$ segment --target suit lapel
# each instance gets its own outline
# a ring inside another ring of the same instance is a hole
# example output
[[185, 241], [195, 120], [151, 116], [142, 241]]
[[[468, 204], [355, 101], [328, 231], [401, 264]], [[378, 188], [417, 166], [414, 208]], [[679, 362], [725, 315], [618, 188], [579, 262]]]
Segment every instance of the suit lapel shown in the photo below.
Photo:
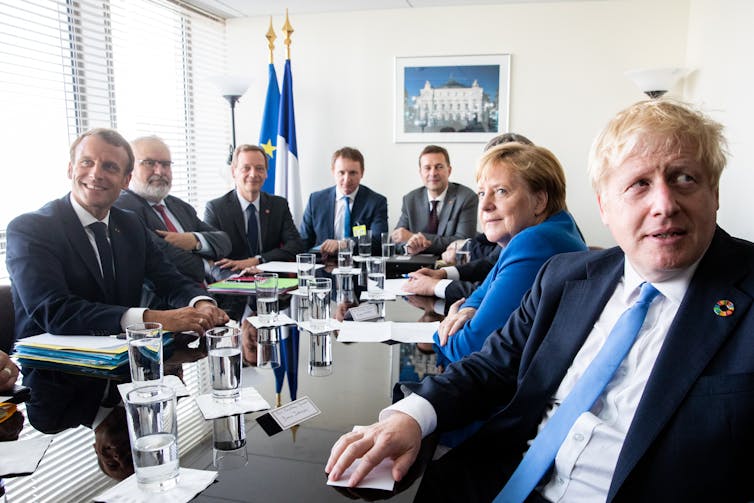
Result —
[[[173, 196], [167, 196], [164, 201], [165, 205], [172, 214], [177, 220], [184, 232], [191, 227], [191, 222], [189, 221], [189, 217], [183, 207], [177, 201]], [[150, 207], [150, 211], [154, 214], [154, 210]], [[162, 225], [166, 228], [164, 224]], [[162, 220], [161, 218], [158, 220]]]
[[[549, 329], [522, 376], [522, 381], [515, 398], [520, 407], [529, 408], [535, 400], [554, 395], [577, 353], [592, 330], [623, 273], [623, 254], [615, 254], [589, 265], [587, 269], [587, 279], [567, 282], [564, 286], [560, 302]], [[537, 420], [542, 420], [540, 414]]]
[[98, 285], [103, 295], [105, 295], [104, 281], [100, 270], [98, 261], [93, 247], [81, 222], [73, 209], [69, 199], [70, 195], [61, 200], [61, 216], [67, 237], [72, 247], [76, 252], [87, 270]]
[[[607, 501], [612, 499], [651, 444], [670, 420], [691, 388], [735, 328], [738, 321], [744, 317], [752, 302], [751, 297], [734, 286], [742, 274], [741, 269], [729, 266], [739, 260], [728, 256], [721, 230], [700, 264], [670, 328], [651, 373], [630, 427], [617, 463]], [[734, 315], [725, 317], [717, 316], [713, 310], [715, 303], [721, 299], [733, 301], [735, 308]]]
[[259, 215], [261, 239], [260, 246], [260, 253], [263, 251], [277, 246], [277, 244], [271, 244], [267, 243], [268, 237], [269, 236], [270, 216], [271, 209], [270, 198], [266, 192], [260, 192], [260, 208]]
[[250, 251], [246, 234], [246, 229], [243, 212], [240, 202], [239, 202], [236, 190], [232, 190], [227, 195], [227, 206], [230, 212], [230, 216], [240, 241], [244, 243], [244, 248], [249, 255]]
[[109, 233], [114, 262], [116, 291], [116, 298], [113, 302], [121, 304], [127, 303], [129, 287], [129, 283], [131, 279], [128, 267], [130, 252], [127, 239], [121, 225], [120, 215], [111, 209], [109, 225]]
[[456, 195], [457, 191], [455, 185], [449, 184], [443, 206], [438, 216], [439, 222], [437, 235], [443, 235], [449, 221], [449, 216], [450, 216], [456, 201]]
[[[326, 230], [324, 239], [328, 239], [334, 237], [335, 231], [334, 227], [335, 207], [335, 199], [337, 194], [334, 186], [329, 191], [325, 203], [325, 228]], [[354, 201], [351, 214], [351, 222], [353, 226], [355, 223], [355, 213], [358, 196]]]

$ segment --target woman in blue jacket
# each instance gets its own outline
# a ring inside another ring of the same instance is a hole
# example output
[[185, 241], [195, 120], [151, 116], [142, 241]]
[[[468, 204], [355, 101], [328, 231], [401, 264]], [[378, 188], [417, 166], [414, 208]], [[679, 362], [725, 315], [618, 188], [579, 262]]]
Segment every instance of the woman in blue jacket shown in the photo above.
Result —
[[566, 209], [565, 195], [566, 189], [564, 172], [555, 156], [546, 148], [518, 143], [505, 143], [487, 151], [480, 160], [476, 175], [479, 191], [479, 219], [487, 239], [503, 247], [502, 253], [483, 283], [468, 299], [462, 299], [454, 304], [434, 337], [439, 364], [447, 364], [480, 349], [488, 336], [506, 323], [510, 315], [519, 305], [525, 293], [531, 286], [540, 267], [555, 254], [587, 249], [572, 218]]

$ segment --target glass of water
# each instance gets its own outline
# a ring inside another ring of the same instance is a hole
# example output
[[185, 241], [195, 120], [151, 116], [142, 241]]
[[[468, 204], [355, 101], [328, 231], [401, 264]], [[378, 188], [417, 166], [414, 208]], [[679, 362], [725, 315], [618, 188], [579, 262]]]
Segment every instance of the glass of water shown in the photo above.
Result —
[[466, 264], [470, 261], [470, 257], [471, 253], [469, 249], [469, 241], [467, 240], [463, 242], [456, 244], [455, 259], [455, 266], [462, 266]]
[[280, 338], [279, 333], [282, 327], [259, 327], [257, 335], [257, 368], [276, 368], [280, 367], [281, 360], [280, 355]]
[[151, 385], [133, 389], [126, 396], [125, 402], [128, 428], [137, 483], [140, 489], [152, 492], [164, 491], [177, 486], [179, 470], [177, 435], [176, 397], [173, 389], [164, 385]]
[[365, 258], [371, 256], [372, 236], [371, 231], [367, 230], [365, 234], [358, 236], [358, 252], [360, 257]]
[[353, 241], [350, 239], [344, 239], [339, 242], [338, 259], [338, 269], [340, 273], [349, 273], [353, 268]]
[[305, 291], [308, 287], [309, 281], [314, 278], [316, 259], [316, 255], [311, 253], [296, 254], [297, 268], [298, 288]]
[[244, 415], [242, 414], [218, 418], [213, 420], [213, 466], [218, 470], [232, 470], [248, 465], [248, 455], [246, 447], [246, 439]]
[[213, 398], [221, 400], [236, 400], [240, 395], [241, 373], [241, 334], [240, 329], [231, 327], [215, 327], [205, 332], [207, 342], [208, 358]]
[[255, 273], [255, 284], [256, 296], [257, 314], [261, 323], [266, 324], [273, 323], [277, 318], [278, 312], [278, 273]]
[[312, 377], [329, 376], [332, 372], [333, 359], [332, 358], [332, 337], [330, 332], [318, 334], [310, 333], [310, 348], [308, 372]]
[[309, 313], [312, 326], [316, 329], [324, 329], [328, 326], [330, 315], [330, 298], [332, 285], [330, 278], [315, 278], [309, 282]]
[[368, 269], [367, 286], [367, 291], [370, 299], [378, 299], [383, 298], [385, 278], [385, 260], [380, 257], [372, 257], [367, 264]]
[[138, 386], [150, 384], [161, 384], [163, 376], [163, 358], [162, 325], [158, 323], [148, 322], [129, 325], [126, 329], [131, 377], [134, 386]]
[[382, 251], [382, 257], [387, 259], [388, 258], [392, 258], [395, 254], [395, 244], [392, 240], [390, 231], [381, 233]]

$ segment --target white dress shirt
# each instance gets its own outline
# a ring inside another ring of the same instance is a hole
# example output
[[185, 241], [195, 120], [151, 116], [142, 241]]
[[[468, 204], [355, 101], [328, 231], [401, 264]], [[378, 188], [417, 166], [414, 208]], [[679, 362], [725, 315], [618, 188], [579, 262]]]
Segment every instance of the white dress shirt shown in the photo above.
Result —
[[[575, 422], [556, 456], [554, 468], [550, 480], [538, 489], [545, 498], [551, 501], [605, 502], [617, 460], [650, 374], [666, 336], [698, 264], [698, 262], [671, 280], [651, 284], [661, 293], [651, 304], [644, 324], [627, 356], [590, 411], [583, 413]], [[626, 259], [623, 276], [550, 402], [550, 406], [539, 426], [540, 430], [549, 419], [597, 354], [619, 317], [638, 297], [640, 284], [644, 281]], [[434, 409], [427, 400], [414, 393], [380, 412], [380, 420], [399, 410], [410, 415], [419, 423], [423, 437], [435, 430], [437, 421]]]

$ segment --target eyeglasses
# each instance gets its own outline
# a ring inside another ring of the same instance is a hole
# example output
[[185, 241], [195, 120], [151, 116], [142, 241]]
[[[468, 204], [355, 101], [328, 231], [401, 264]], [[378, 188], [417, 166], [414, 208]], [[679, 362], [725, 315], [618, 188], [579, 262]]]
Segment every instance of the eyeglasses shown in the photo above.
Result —
[[169, 160], [163, 160], [145, 159], [141, 159], [137, 161], [142, 165], [143, 165], [149, 168], [154, 168], [156, 164], [160, 164], [164, 168], [169, 168], [172, 166], [173, 162]]

